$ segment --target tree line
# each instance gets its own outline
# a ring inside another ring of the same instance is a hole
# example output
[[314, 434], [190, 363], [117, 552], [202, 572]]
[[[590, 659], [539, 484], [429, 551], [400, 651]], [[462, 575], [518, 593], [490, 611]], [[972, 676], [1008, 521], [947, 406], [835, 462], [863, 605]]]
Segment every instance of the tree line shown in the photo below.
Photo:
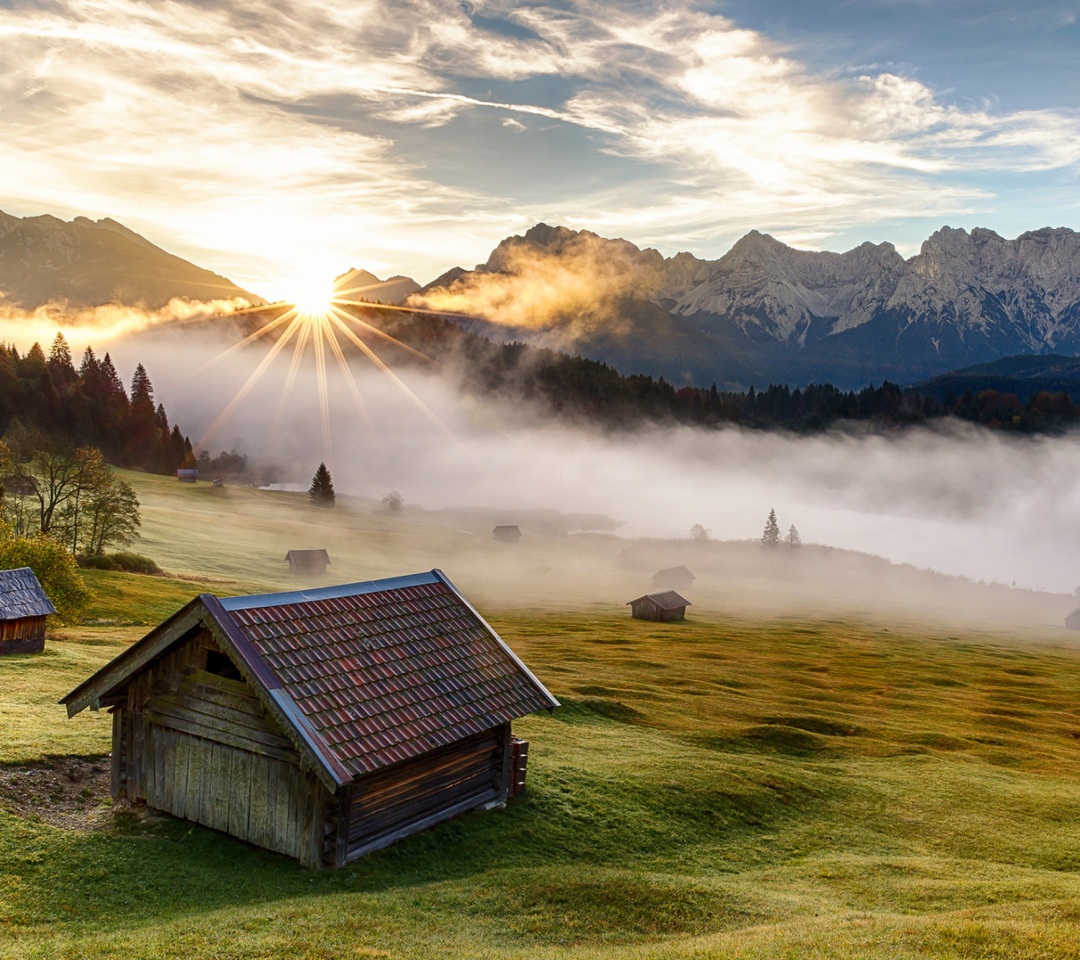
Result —
[[[676, 387], [661, 377], [622, 374], [608, 364], [521, 343], [500, 344], [465, 330], [452, 321], [429, 315], [383, 312], [374, 307], [364, 311], [365, 319], [411, 348], [427, 354], [457, 376], [464, 391], [538, 403], [560, 418], [592, 423], [615, 429], [630, 429], [648, 420], [715, 427], [736, 424], [755, 429], [780, 429], [805, 433], [822, 432], [843, 421], [860, 421], [883, 426], [918, 424], [951, 417], [1001, 430], [1024, 433], [1059, 432], [1080, 420], [1080, 409], [1066, 393], [1034, 392], [1023, 402], [1014, 394], [988, 390], [951, 393], [942, 398], [888, 381], [856, 391], [844, 391], [828, 383], [793, 388], [775, 383], [763, 390], [727, 391], [712, 387]], [[384, 345], [379, 352], [395, 363], [417, 363], [407, 350]]]
[[62, 333], [57, 333], [47, 354], [37, 342], [22, 356], [14, 345], [0, 343], [0, 436], [7, 436], [12, 428], [45, 436], [61, 438], [76, 446], [95, 446], [109, 463], [165, 474], [174, 472], [186, 458], [191, 458], [191, 444], [176, 425], [170, 425], [164, 406], [154, 401], [153, 386], [142, 363], [138, 364], [127, 392], [108, 352], [99, 360], [92, 347], [87, 347], [76, 369], [70, 349]]

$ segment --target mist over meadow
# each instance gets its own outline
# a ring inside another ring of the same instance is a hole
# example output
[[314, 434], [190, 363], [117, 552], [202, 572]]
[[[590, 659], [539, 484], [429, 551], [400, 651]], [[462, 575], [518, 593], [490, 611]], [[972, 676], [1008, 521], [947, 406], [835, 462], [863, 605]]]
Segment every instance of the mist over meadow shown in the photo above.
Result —
[[[390, 490], [400, 490], [407, 504], [429, 508], [498, 507], [512, 523], [515, 510], [543, 508], [611, 516], [622, 537], [688, 538], [692, 524], [702, 524], [714, 540], [758, 539], [770, 508], [775, 508], [783, 533], [794, 523], [803, 541], [869, 552], [896, 562], [1008, 585], [1072, 592], [1080, 581], [1073, 559], [1080, 528], [1080, 494], [1073, 480], [1080, 472], [1080, 438], [1072, 435], [1018, 439], [959, 424], [881, 434], [831, 433], [809, 437], [736, 429], [715, 431], [649, 425], [633, 432], [606, 433], [566, 426], [531, 408], [462, 395], [442, 378], [407, 367], [397, 372], [427, 411], [370, 365], [355, 359], [351, 364], [364, 406], [363, 413], [332, 360], [327, 373], [331, 436], [330, 463], [337, 492], [379, 499]], [[160, 399], [197, 448], [240, 451], [256, 463], [276, 465], [283, 481], [305, 486], [325, 454], [315, 370], [302, 366], [286, 399], [289, 359], [280, 355], [228, 416], [220, 416], [265, 353], [261, 350], [242, 350], [213, 365], [206, 362], [229, 343], [226, 334], [218, 344], [181, 337], [119, 340], [111, 348], [122, 374], [140, 361], [146, 365]]]

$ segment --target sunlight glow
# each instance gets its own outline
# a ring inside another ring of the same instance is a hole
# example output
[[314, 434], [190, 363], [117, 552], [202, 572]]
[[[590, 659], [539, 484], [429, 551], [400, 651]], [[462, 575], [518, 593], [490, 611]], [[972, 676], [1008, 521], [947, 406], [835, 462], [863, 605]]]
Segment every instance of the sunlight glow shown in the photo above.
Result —
[[[197, 444], [203, 447], [238, 407], [278, 356], [291, 342], [292, 349], [270, 438], [270, 447], [274, 444], [304, 359], [310, 347], [314, 362], [324, 460], [332, 470], [333, 456], [327, 349], [337, 362], [346, 386], [366, 426], [372, 426], [362, 395], [350, 368], [339, 335], [347, 346], [351, 344], [413, 404], [430, 420], [451, 436], [455, 436], [358, 334], [372, 335], [434, 365], [436, 361], [355, 314], [344, 307], [423, 313], [430, 311], [399, 307], [381, 306], [335, 298], [333, 289], [314, 284], [308, 286], [304, 297], [283, 305], [285, 310], [224, 351], [203, 367], [219, 362], [241, 347], [278, 330], [272, 346]], [[277, 305], [270, 308], [254, 308], [243, 313], [259, 313], [283, 308]]]

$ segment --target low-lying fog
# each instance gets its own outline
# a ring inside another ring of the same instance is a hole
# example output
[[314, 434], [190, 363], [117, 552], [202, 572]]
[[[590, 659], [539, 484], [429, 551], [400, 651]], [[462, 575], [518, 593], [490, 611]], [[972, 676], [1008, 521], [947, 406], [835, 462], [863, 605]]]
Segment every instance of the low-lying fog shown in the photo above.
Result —
[[[357, 361], [354, 367], [371, 422], [366, 424], [330, 355], [328, 359], [333, 478], [338, 491], [378, 498], [392, 489], [423, 507], [501, 507], [509, 524], [518, 508], [553, 508], [564, 512], [605, 514], [619, 520], [618, 535], [687, 538], [693, 524], [703, 524], [712, 539], [757, 539], [773, 507], [784, 535], [794, 523], [803, 541], [860, 550], [921, 567], [1005, 584], [1070, 592], [1080, 584], [1080, 487], [1080, 437], [1012, 439], [979, 429], [921, 430], [878, 436], [794, 437], [735, 429], [713, 432], [683, 428], [651, 428], [610, 435], [576, 429], [504, 403], [456, 395], [442, 380], [410, 368], [398, 372], [447, 429], [440, 428], [381, 374]], [[225, 362], [199, 369], [219, 346], [168, 340], [158, 336], [109, 344], [122, 377], [129, 379], [135, 363], [142, 360], [171, 419], [212, 453], [235, 448], [256, 460], [281, 464], [285, 480], [306, 485], [324, 453], [314, 369], [302, 366], [289, 401], [280, 403], [289, 363], [282, 355], [212, 436], [206, 433], [263, 355], [263, 350], [233, 354]]]

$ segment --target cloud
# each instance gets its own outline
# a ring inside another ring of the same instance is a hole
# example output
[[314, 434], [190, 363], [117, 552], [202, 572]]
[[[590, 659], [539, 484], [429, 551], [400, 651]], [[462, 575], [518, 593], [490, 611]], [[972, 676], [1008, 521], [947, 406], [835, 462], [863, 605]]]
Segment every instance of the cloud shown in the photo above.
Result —
[[[435, 274], [537, 220], [553, 218], [665, 247], [686, 246], [711, 257], [751, 226], [783, 235], [827, 238], [851, 227], [910, 217], [940, 218], [979, 209], [994, 198], [988, 177], [1076, 168], [1080, 158], [1080, 117], [1065, 110], [996, 111], [953, 107], [916, 79], [870, 68], [856, 77], [816, 74], [767, 37], [693, 5], [614, 4], [580, 0], [556, 7], [480, 2], [374, 0], [345, 6], [324, 2], [136, 2], [132, 0], [32, 0], [5, 11], [0, 28], [0, 162], [5, 173], [4, 205], [24, 215], [43, 211], [113, 216], [257, 291], [281, 274], [336, 270], [356, 261], [371, 269]], [[543, 155], [555, 143], [570, 156], [546, 179], [513, 151]], [[536, 115], [556, 126], [534, 129], [523, 121]]]

